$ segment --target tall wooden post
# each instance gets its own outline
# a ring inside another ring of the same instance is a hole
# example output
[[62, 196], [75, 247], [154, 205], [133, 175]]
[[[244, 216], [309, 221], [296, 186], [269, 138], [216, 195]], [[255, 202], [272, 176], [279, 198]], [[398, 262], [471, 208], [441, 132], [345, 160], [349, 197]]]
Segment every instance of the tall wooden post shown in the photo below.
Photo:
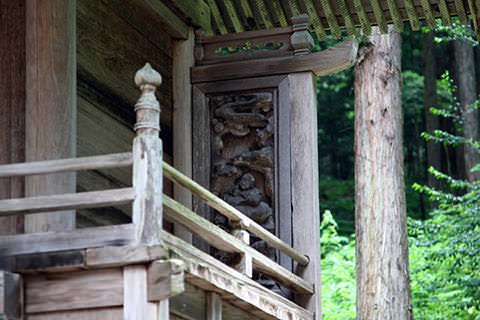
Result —
[[[194, 59], [193, 55], [194, 47], [194, 32], [190, 27], [187, 40], [175, 40], [173, 43], [173, 161], [174, 167], [186, 175], [192, 178], [192, 115], [191, 111], [192, 91], [190, 72], [190, 68], [194, 65]], [[175, 184], [174, 187], [174, 199], [188, 208], [192, 209], [192, 195], [188, 190]], [[187, 242], [192, 243], [192, 233], [180, 224], [174, 224], [174, 234]]]
[[135, 107], [137, 119], [135, 126], [135, 130], [137, 134], [133, 142], [133, 186], [136, 192], [136, 197], [133, 203], [133, 222], [136, 226], [137, 236], [138, 241], [147, 244], [154, 244], [160, 242], [162, 227], [162, 142], [159, 137], [160, 125], [160, 105], [155, 95], [155, 91], [162, 81], [160, 74], [151, 68], [150, 64], [147, 63], [143, 68], [138, 71], [135, 76], [135, 82], [142, 92], [141, 96]]
[[[0, 151], [0, 164], [19, 162], [25, 161], [25, 62], [25, 0], [18, 1], [0, 0], [0, 7], [2, 11], [0, 22], [0, 64]], [[19, 198], [24, 197], [24, 177], [13, 177], [0, 179], [0, 199]], [[0, 235], [22, 233], [24, 229], [24, 218], [19, 216], [0, 217]]]
[[315, 313], [315, 320], [321, 320], [321, 314], [320, 230], [318, 186], [318, 157], [317, 128], [316, 83], [316, 77], [310, 72], [289, 74], [291, 109], [291, 156], [292, 212], [293, 247], [309, 257], [310, 261], [306, 268], [296, 265], [295, 272], [300, 275], [307, 281], [313, 283], [315, 292], [313, 296], [299, 295], [294, 298], [296, 302], [307, 309]]
[[[30, 161], [76, 157], [76, 91], [75, 0], [54, 0], [50, 1], [28, 0], [26, 6], [26, 115], [25, 119], [26, 135], [25, 147], [26, 151], [26, 161]], [[74, 173], [62, 173], [58, 174], [27, 177], [25, 181], [25, 196], [31, 196], [76, 192], [76, 181]], [[75, 211], [29, 215], [25, 219], [25, 232], [34, 232], [68, 230], [75, 228]]]

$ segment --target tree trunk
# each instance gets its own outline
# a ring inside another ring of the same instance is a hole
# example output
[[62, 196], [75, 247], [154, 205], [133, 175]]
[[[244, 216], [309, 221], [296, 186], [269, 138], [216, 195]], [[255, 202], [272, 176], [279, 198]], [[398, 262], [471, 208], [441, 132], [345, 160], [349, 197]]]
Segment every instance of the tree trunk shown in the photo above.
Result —
[[[436, 61], [433, 48], [434, 44], [434, 32], [429, 32], [424, 34], [423, 43], [424, 78], [424, 110], [426, 129], [428, 133], [433, 134], [434, 129], [440, 129], [440, 122], [438, 117], [430, 112], [430, 108], [437, 107], [437, 96], [436, 89], [437, 91], [436, 78]], [[433, 141], [426, 141], [427, 167], [433, 167], [441, 171], [441, 145]], [[428, 186], [439, 187], [439, 181], [432, 175], [428, 173]]]
[[[455, 58], [455, 66], [459, 100], [462, 107], [464, 120], [463, 127], [463, 134], [465, 137], [474, 141], [478, 140], [478, 110], [469, 110], [469, 106], [475, 103], [476, 99], [476, 87], [475, 68], [473, 47], [469, 44], [462, 40], [454, 40]], [[473, 173], [469, 170], [479, 162], [479, 157], [478, 152], [470, 147], [465, 145], [463, 148], [463, 152], [465, 164], [465, 174], [468, 181], [472, 182], [480, 178], [480, 173], [478, 172]]]
[[402, 131], [403, 121], [401, 103], [401, 36], [389, 28], [389, 34], [381, 35], [377, 27], [373, 27], [370, 44], [361, 50], [362, 58], [355, 67], [355, 186], [356, 242], [357, 320], [400, 320], [413, 319], [409, 278], [408, 247], [406, 224], [406, 209], [404, 189]]

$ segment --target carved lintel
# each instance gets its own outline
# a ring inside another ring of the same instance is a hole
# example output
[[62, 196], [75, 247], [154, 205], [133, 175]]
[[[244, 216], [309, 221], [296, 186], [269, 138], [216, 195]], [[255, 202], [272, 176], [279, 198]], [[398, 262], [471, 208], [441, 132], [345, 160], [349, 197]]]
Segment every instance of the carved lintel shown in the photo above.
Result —
[[293, 32], [290, 40], [291, 44], [294, 49], [294, 55], [303, 55], [311, 53], [311, 51], [314, 45], [314, 41], [312, 37], [308, 31], [310, 17], [306, 14], [300, 14], [302, 15], [297, 15], [291, 18], [293, 25]]

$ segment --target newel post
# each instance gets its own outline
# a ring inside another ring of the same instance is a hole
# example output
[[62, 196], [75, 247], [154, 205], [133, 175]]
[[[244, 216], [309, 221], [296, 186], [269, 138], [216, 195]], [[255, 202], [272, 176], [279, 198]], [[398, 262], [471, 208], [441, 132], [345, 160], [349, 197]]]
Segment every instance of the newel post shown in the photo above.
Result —
[[136, 227], [136, 231], [137, 241], [147, 244], [154, 244], [160, 242], [162, 229], [162, 142], [159, 137], [160, 127], [160, 105], [155, 95], [156, 88], [162, 83], [161, 75], [156, 71], [147, 63], [143, 68], [138, 71], [135, 76], [135, 83], [140, 89], [142, 93], [138, 101], [135, 106], [136, 116], [136, 122], [135, 126], [136, 136], [133, 142], [133, 187], [136, 193], [136, 197], [133, 203], [133, 207], [132, 220]]

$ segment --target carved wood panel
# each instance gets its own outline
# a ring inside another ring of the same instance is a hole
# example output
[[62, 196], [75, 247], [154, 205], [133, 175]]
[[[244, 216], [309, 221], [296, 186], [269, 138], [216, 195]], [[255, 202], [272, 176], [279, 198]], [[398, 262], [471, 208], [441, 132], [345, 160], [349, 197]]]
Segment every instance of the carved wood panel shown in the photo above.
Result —
[[[291, 244], [290, 156], [289, 103], [288, 82], [284, 76], [207, 83], [194, 86], [193, 124], [194, 178], [213, 192], [286, 242]], [[292, 260], [266, 244], [263, 240], [251, 235], [251, 246], [282, 265], [288, 269], [292, 269]], [[194, 209], [200, 209], [198, 213], [228, 231], [230, 227], [226, 217], [216, 212], [207, 210], [194, 200]], [[211, 248], [211, 252], [215, 257], [228, 264], [235, 264], [237, 257]], [[257, 273], [253, 277], [264, 285], [282, 293], [283, 289], [273, 281]]]

